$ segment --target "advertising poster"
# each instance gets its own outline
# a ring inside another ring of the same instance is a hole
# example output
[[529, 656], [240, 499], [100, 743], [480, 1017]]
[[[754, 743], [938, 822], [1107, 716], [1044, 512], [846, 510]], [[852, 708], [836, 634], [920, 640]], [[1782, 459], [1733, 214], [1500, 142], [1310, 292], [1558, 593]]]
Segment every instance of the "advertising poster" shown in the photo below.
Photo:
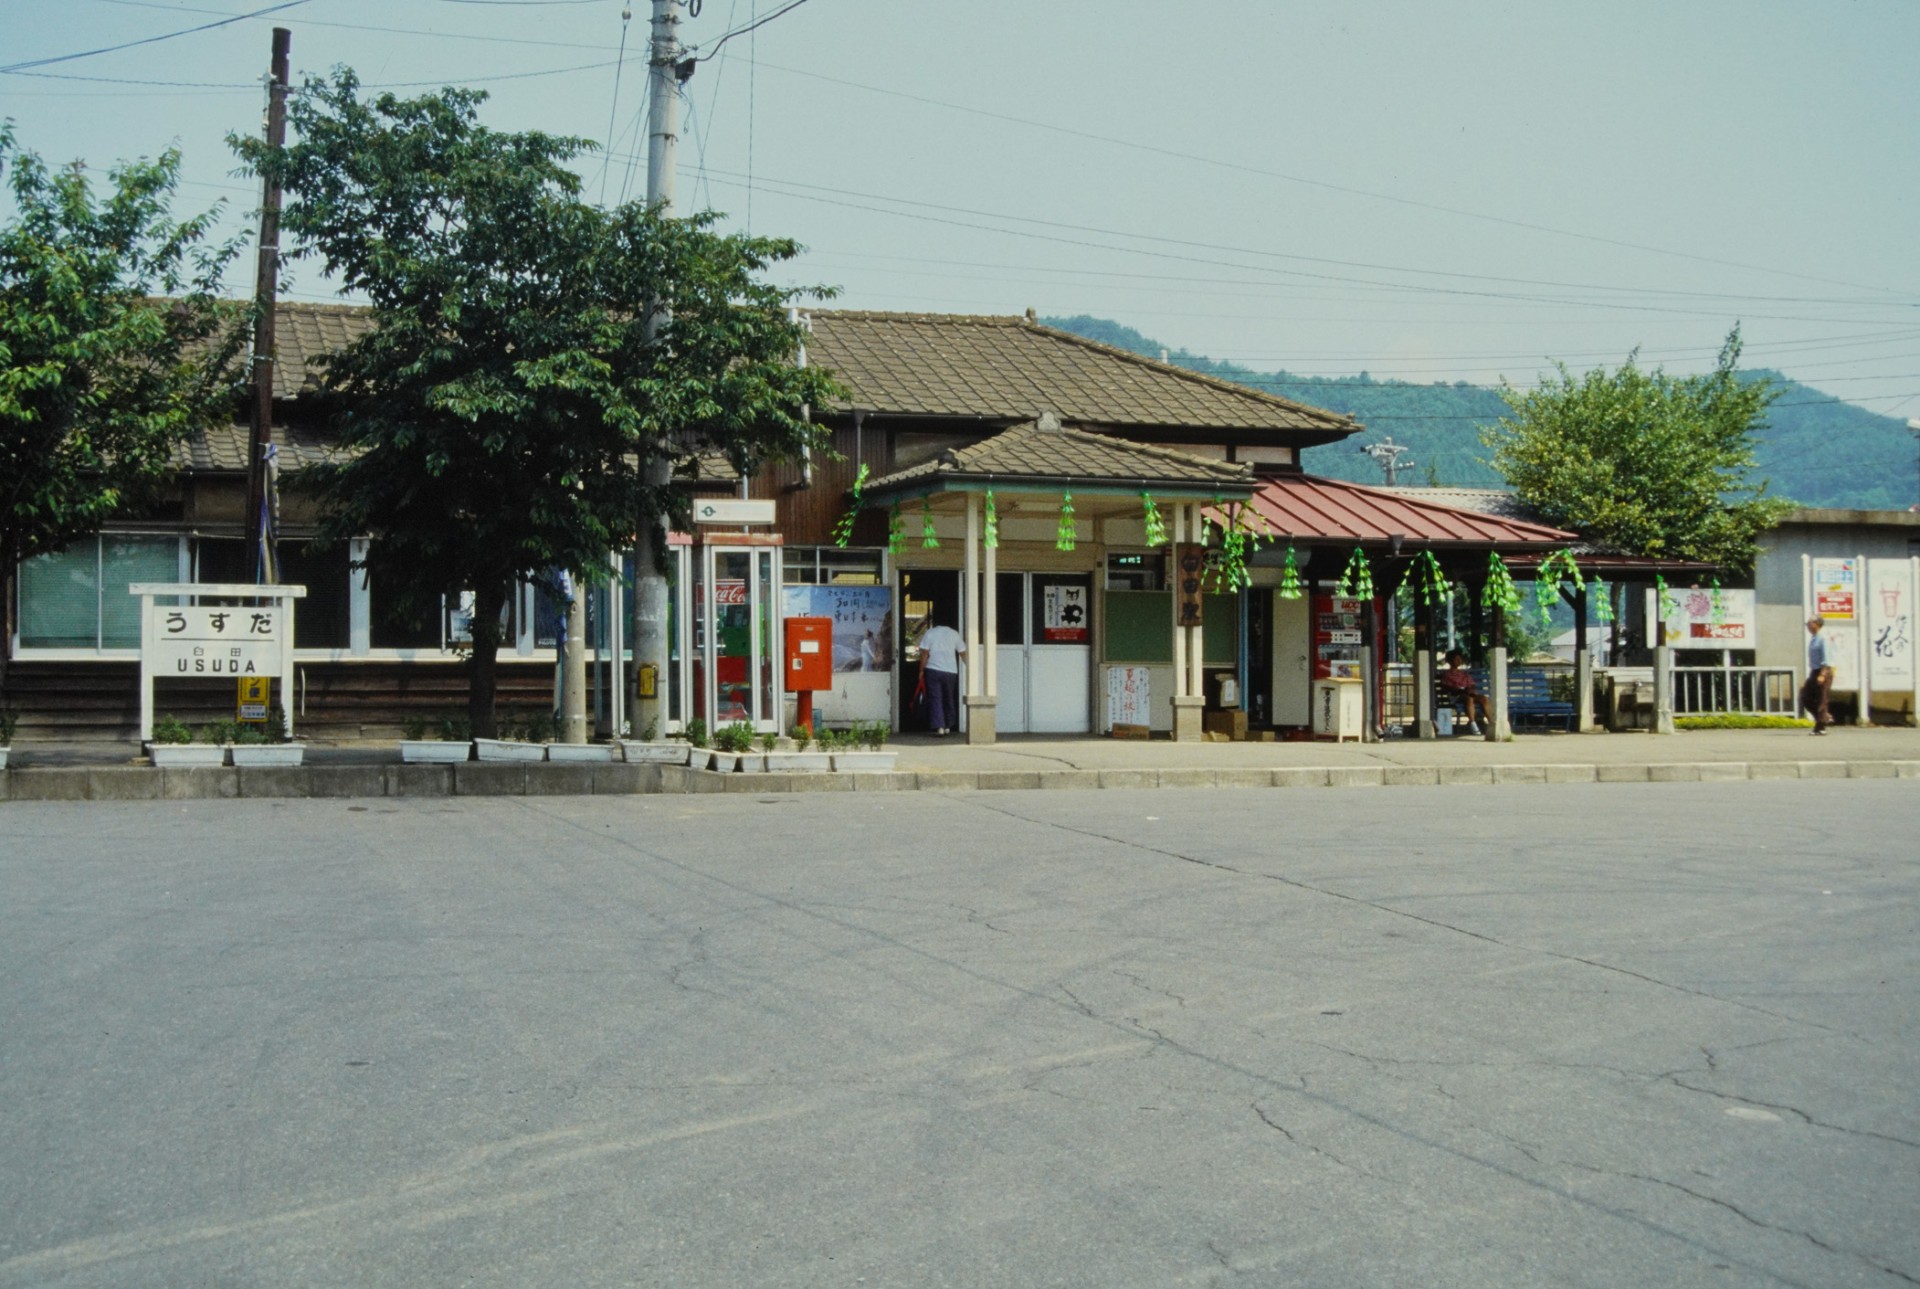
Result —
[[1089, 590], [1085, 585], [1053, 583], [1045, 586], [1043, 598], [1043, 639], [1050, 643], [1084, 644], [1090, 640], [1090, 617]]
[[826, 617], [833, 622], [833, 669], [837, 672], [888, 672], [892, 669], [894, 644], [890, 589], [883, 585], [788, 585], [783, 588], [783, 615]]
[[1131, 665], [1117, 665], [1108, 668], [1108, 709], [1109, 725], [1150, 725], [1150, 670], [1147, 666]]
[[1830, 621], [1853, 621], [1856, 616], [1856, 569], [1854, 559], [1832, 559], [1814, 558], [1811, 563], [1813, 614]]
[[[1756, 593], [1750, 589], [1721, 589], [1717, 613], [1711, 588], [1691, 587], [1668, 590], [1675, 606], [1664, 621], [1667, 645], [1684, 649], [1749, 650], [1756, 648]], [[1647, 595], [1646, 616], [1649, 645], [1656, 643], [1652, 638], [1656, 625], [1655, 591], [1649, 588]]]
[[1915, 688], [1914, 561], [1907, 559], [1868, 559], [1866, 585], [1867, 635], [1869, 646], [1869, 685], [1875, 691], [1910, 691]]

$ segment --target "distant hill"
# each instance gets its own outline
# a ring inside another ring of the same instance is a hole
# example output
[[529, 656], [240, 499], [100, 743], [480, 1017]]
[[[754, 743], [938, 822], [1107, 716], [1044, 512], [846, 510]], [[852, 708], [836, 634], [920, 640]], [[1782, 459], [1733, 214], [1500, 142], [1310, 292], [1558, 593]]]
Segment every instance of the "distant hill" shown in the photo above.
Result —
[[[1388, 436], [1410, 447], [1399, 483], [1498, 487], [1503, 481], [1486, 462], [1488, 454], [1479, 439], [1480, 427], [1498, 420], [1507, 409], [1493, 389], [1463, 382], [1422, 384], [1354, 377], [1310, 377], [1284, 371], [1260, 372], [1163, 344], [1113, 320], [1084, 316], [1042, 319], [1045, 324], [1155, 359], [1165, 351], [1173, 364], [1354, 417], [1367, 429], [1344, 443], [1307, 449], [1303, 464], [1316, 474], [1368, 483], [1382, 482], [1381, 468], [1357, 448]], [[1758, 438], [1759, 477], [1770, 481], [1769, 493], [1812, 506], [1902, 510], [1916, 501], [1915, 442], [1903, 421], [1848, 404], [1774, 371], [1762, 369], [1742, 374], [1773, 379], [1783, 390]]]

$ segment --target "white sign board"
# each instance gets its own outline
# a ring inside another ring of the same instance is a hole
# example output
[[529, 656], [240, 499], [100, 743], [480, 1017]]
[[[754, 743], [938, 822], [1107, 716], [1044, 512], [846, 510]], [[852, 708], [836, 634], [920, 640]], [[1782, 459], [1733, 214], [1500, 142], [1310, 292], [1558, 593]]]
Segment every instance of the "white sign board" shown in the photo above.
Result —
[[775, 502], [770, 499], [725, 499], [704, 498], [695, 500], [692, 506], [692, 518], [695, 523], [733, 526], [772, 525], [775, 521]]
[[[1717, 611], [1712, 588], [1692, 587], [1681, 589], [1669, 588], [1670, 606], [1664, 618], [1665, 643], [1676, 648], [1714, 650], [1751, 650], [1757, 648], [1757, 621], [1755, 592], [1750, 589], [1721, 589]], [[1649, 647], [1659, 643], [1653, 639], [1657, 614], [1656, 589], [1647, 590], [1646, 616]]]
[[1108, 712], [1109, 726], [1120, 724], [1146, 726], [1151, 724], [1150, 707], [1150, 669], [1146, 666], [1115, 665], [1108, 668]]
[[1912, 691], [1916, 688], [1915, 633], [1916, 570], [1920, 562], [1912, 559], [1867, 559], [1865, 609], [1867, 627], [1869, 682], [1872, 691]]
[[[293, 673], [293, 604], [307, 594], [305, 586], [181, 583], [133, 583], [127, 590], [141, 599], [142, 640], [140, 734], [143, 740], [152, 738], [154, 681], [162, 677], [178, 679], [278, 677], [289, 735], [292, 731], [292, 705], [283, 698], [291, 692]], [[184, 601], [216, 600], [222, 603], [180, 603]]]

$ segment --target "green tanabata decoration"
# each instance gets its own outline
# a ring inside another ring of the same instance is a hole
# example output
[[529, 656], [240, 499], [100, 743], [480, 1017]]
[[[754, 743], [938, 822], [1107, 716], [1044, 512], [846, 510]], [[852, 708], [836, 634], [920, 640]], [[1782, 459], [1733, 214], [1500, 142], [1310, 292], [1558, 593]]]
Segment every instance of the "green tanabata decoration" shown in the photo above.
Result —
[[1074, 519], [1074, 510], [1071, 493], [1064, 493], [1057, 532], [1056, 548], [1062, 552], [1075, 550], [1077, 542], [1077, 532]]
[[1719, 580], [1716, 576], [1711, 582], [1711, 621], [1715, 626], [1724, 624], [1725, 612], [1722, 590]]
[[888, 545], [889, 554], [897, 557], [904, 548], [904, 521], [898, 503], [890, 509]]
[[1521, 606], [1521, 600], [1509, 570], [1497, 552], [1490, 552], [1487, 581], [1482, 598], [1482, 605], [1489, 609], [1497, 609], [1510, 613], [1517, 612]]
[[923, 547], [928, 549], [937, 548], [940, 544], [936, 532], [934, 518], [929, 498], [923, 498], [922, 521], [922, 531]]
[[1445, 602], [1451, 595], [1451, 585], [1432, 550], [1426, 550], [1417, 558], [1414, 568], [1415, 593], [1429, 606]]
[[1145, 542], [1148, 547], [1155, 547], [1165, 544], [1168, 539], [1164, 521], [1150, 493], [1142, 492], [1144, 508]]
[[1584, 589], [1585, 579], [1570, 550], [1564, 549], [1552, 553], [1542, 560], [1537, 570], [1534, 586], [1536, 605], [1543, 628], [1550, 627], [1553, 607], [1560, 601], [1560, 585], [1563, 580], [1571, 582], [1576, 592]]
[[864, 484], [869, 476], [869, 465], [863, 462], [859, 467], [851, 489], [851, 502], [849, 508], [836, 523], [834, 535], [836, 545], [841, 548], [848, 547], [857, 517], [862, 507], [862, 492]]
[[1655, 583], [1657, 592], [1660, 617], [1664, 619], [1673, 615], [1679, 608], [1678, 598], [1671, 593], [1663, 575], [1657, 574]]
[[1222, 536], [1220, 555], [1209, 563], [1209, 580], [1217, 593], [1230, 593], [1253, 585], [1248, 562], [1258, 547], [1259, 538], [1252, 528], [1249, 520], [1250, 508], [1243, 504], [1238, 504], [1228, 510], [1226, 522], [1219, 524]]
[[993, 492], [990, 488], [985, 495], [984, 545], [988, 549], [998, 549], [998, 527], [997, 510]]
[[1597, 616], [1601, 623], [1610, 623], [1614, 621], [1614, 613], [1612, 601], [1611, 588], [1603, 581], [1596, 581], [1593, 585], [1593, 593]]
[[1280, 598], [1290, 600], [1302, 598], [1303, 593], [1302, 586], [1297, 564], [1294, 546], [1290, 541], [1286, 552], [1285, 561], [1278, 593]]
[[1374, 588], [1370, 566], [1361, 548], [1356, 547], [1341, 577], [1336, 585], [1335, 594], [1340, 597], [1370, 601], [1374, 598]]

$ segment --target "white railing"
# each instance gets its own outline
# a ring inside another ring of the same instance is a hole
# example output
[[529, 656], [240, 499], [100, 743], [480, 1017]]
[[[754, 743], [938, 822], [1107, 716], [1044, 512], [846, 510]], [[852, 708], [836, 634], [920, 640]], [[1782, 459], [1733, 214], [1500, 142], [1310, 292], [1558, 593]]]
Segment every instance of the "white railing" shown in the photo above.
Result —
[[1673, 705], [1676, 714], [1701, 714], [1722, 713], [1794, 715], [1797, 707], [1797, 687], [1793, 669], [1777, 667], [1725, 666], [1721, 667], [1675, 667]]

